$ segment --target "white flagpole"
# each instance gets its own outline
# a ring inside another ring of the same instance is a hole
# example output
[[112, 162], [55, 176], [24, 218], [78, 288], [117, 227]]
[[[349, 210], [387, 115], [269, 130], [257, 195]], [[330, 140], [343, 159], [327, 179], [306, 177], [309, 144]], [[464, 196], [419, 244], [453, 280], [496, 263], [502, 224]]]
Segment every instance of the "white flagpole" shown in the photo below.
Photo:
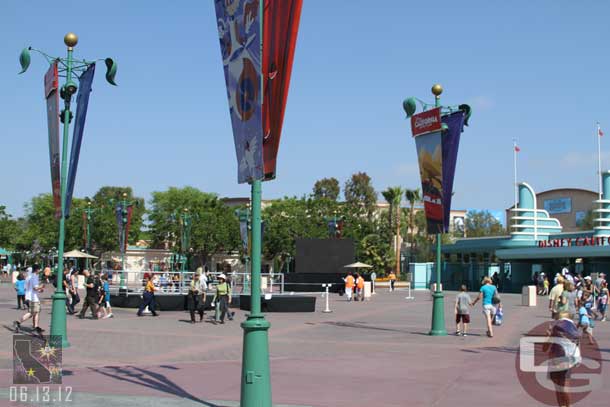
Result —
[[597, 132], [596, 132], [598, 151], [598, 188], [599, 198], [601, 201], [602, 197], [602, 176], [601, 155], [601, 146], [600, 125], [598, 121], [597, 126]]
[[517, 208], [518, 198], [518, 194], [517, 173], [517, 146], [516, 139], [513, 139], [513, 145], [514, 167], [514, 206], [515, 210]]

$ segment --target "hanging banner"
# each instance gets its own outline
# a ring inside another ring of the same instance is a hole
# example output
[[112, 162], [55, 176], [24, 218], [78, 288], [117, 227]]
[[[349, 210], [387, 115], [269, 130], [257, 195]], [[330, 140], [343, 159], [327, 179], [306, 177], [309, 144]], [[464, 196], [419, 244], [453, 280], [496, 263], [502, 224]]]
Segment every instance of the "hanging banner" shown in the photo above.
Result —
[[77, 106], [74, 125], [74, 129], [71, 150], [67, 183], [65, 210], [65, 218], [69, 217], [75, 181], [83, 135], [84, 127], [87, 111], [90, 92], [95, 71], [95, 64], [91, 64], [84, 73], [80, 76], [80, 84], [77, 97]]
[[449, 229], [450, 214], [454, 179], [461, 133], [463, 132], [465, 117], [465, 111], [459, 111], [442, 117], [442, 122], [448, 127], [442, 136], [442, 190], [443, 194], [444, 224], [444, 232], [447, 233]]
[[118, 227], [118, 231], [119, 247], [120, 251], [123, 252], [125, 245], [124, 240], [123, 227], [124, 229], [123, 216], [123, 208], [122, 203], [118, 203], [115, 209], [115, 213]]
[[226, 85], [235, 146], [238, 164], [238, 182], [243, 183], [263, 179], [263, 156], [262, 152], [263, 138], [262, 115], [261, 52], [261, 21], [259, 0], [215, 0], [215, 6]]
[[437, 131], [415, 137], [422, 187], [422, 197], [427, 223], [427, 230], [428, 234], [442, 233], [444, 222], [443, 195], [443, 184], [442, 179], [443, 171], [441, 131]]
[[297, 37], [302, 5], [302, 0], [264, 0], [263, 56], [262, 65], [264, 93], [263, 110], [263, 155], [265, 180], [275, 179], [276, 174], [276, 163], [289, 87]]
[[49, 147], [50, 168], [52, 185], [52, 192], [56, 218], [61, 217], [61, 195], [60, 172], [59, 132], [59, 95], [58, 88], [59, 84], [58, 73], [58, 63], [56, 60], [50, 67], [44, 76], [45, 96], [47, 104], [48, 137]]

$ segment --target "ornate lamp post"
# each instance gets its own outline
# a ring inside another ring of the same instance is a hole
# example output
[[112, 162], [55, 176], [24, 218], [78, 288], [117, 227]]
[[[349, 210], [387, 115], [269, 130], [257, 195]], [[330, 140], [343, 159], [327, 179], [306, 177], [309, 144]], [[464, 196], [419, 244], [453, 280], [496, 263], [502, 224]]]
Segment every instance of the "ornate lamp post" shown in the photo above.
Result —
[[[87, 203], [87, 207], [83, 209], [85, 224], [85, 250], [87, 254], [91, 254], [91, 229], [90, 225], [92, 217], [92, 215], [97, 209], [91, 207], [92, 203], [90, 200]], [[88, 257], [86, 260], [86, 265], [87, 269], [90, 269], [90, 260]]]
[[[75, 80], [80, 80], [82, 75], [87, 71], [90, 66], [95, 64], [95, 61], [77, 60], [73, 58], [73, 51], [78, 42], [78, 36], [73, 33], [67, 33], [64, 38], [64, 43], [67, 47], [67, 58], [52, 57], [41, 51], [28, 47], [21, 52], [20, 59], [23, 74], [28, 68], [31, 60], [30, 51], [35, 51], [43, 55], [52, 67], [56, 67], [55, 76], [50, 75], [49, 88], [58, 87], [59, 83], [55, 83], [58, 76], [65, 77], [65, 83], [59, 90], [59, 94], [64, 103], [64, 108], [60, 114], [60, 119], [63, 124], [63, 133], [61, 155], [61, 168], [59, 172], [60, 182], [54, 187], [59, 187], [60, 205], [61, 210], [57, 213], [59, 220], [59, 234], [57, 255], [58, 259], [56, 277], [57, 281], [56, 290], [52, 298], [52, 315], [50, 332], [51, 336], [61, 336], [61, 343], [64, 348], [69, 347], [66, 324], [66, 309], [65, 305], [66, 297], [63, 287], [59, 282], [62, 276], [64, 262], [65, 224], [67, 200], [68, 150], [68, 138], [70, 125], [73, 115], [70, 109], [72, 96], [76, 94], [78, 87]], [[110, 84], [115, 85], [114, 78], [116, 71], [116, 65], [112, 59], [108, 58], [105, 61], [107, 68], [106, 79]], [[56, 155], [52, 160], [59, 159], [59, 151]], [[50, 132], [52, 125], [49, 121]], [[51, 117], [55, 120], [56, 116]]]
[[[118, 200], [116, 208], [117, 221], [119, 224], [119, 247], [121, 254], [121, 264], [120, 285], [120, 289], [127, 289], [125, 277], [125, 255], [127, 244], [128, 235], [129, 213], [130, 208], [134, 206], [138, 206], [139, 202], [136, 200], [131, 201], [127, 199], [127, 194], [125, 191], [122, 195], [122, 199]], [[110, 199], [111, 204], [115, 203], [115, 199]]]
[[[436, 286], [433, 295], [433, 309], [430, 336], [442, 336], [447, 335], [444, 317], [444, 295], [441, 288], [442, 252], [442, 234], [447, 232], [450, 212], [453, 183], [460, 135], [464, 125], [468, 125], [471, 112], [470, 106], [463, 104], [455, 107], [447, 106], [441, 106], [440, 99], [443, 89], [440, 84], [434, 84], [431, 89], [435, 99], [434, 108], [427, 109], [432, 106], [412, 97], [403, 101], [403, 107], [411, 121], [411, 128], [416, 141], [422, 177], [422, 195], [428, 226], [428, 233], [436, 234]], [[414, 116], [417, 100], [423, 105], [424, 112]], [[434, 153], [440, 151], [442, 155]]]

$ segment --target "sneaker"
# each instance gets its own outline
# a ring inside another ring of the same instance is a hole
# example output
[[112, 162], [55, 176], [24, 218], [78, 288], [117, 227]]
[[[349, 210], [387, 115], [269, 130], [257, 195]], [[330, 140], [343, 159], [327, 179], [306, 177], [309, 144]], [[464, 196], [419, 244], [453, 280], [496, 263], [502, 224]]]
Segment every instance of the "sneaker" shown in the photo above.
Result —
[[19, 321], [14, 321], [13, 324], [13, 328], [16, 333], [20, 332], [20, 329], [21, 325]]
[[465, 333], [462, 334], [463, 337], [467, 337], [467, 334]]
[[114, 318], [114, 316], [111, 312], [108, 316], [110, 318]]
[[462, 335], [461, 334], [461, 331], [456, 331], [455, 335], [458, 336]]

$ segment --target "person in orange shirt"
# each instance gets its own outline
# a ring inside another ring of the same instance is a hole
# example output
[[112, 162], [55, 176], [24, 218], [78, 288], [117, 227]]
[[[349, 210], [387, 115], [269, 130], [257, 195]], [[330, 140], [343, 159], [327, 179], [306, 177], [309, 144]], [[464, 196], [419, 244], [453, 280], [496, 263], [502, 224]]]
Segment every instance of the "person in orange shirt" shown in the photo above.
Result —
[[396, 275], [393, 271], [389, 274], [388, 278], [390, 283], [390, 292], [393, 292], [395, 288]]
[[355, 280], [350, 271], [345, 279], [344, 277], [345, 285], [345, 293], [348, 301], [352, 301], [352, 295], [355, 284]]
[[151, 276], [147, 276], [145, 280], [146, 281], [145, 288], [143, 295], [143, 300], [140, 305], [139, 309], [137, 313], [137, 316], [141, 317], [144, 310], [147, 307], [147, 305], [153, 316], [158, 316], [155, 310], [155, 301], [154, 292], [158, 289], [154, 285], [150, 277]]
[[356, 298], [355, 298], [358, 302], [358, 300], [362, 302], [364, 301], [364, 278], [357, 273], [356, 274]]

